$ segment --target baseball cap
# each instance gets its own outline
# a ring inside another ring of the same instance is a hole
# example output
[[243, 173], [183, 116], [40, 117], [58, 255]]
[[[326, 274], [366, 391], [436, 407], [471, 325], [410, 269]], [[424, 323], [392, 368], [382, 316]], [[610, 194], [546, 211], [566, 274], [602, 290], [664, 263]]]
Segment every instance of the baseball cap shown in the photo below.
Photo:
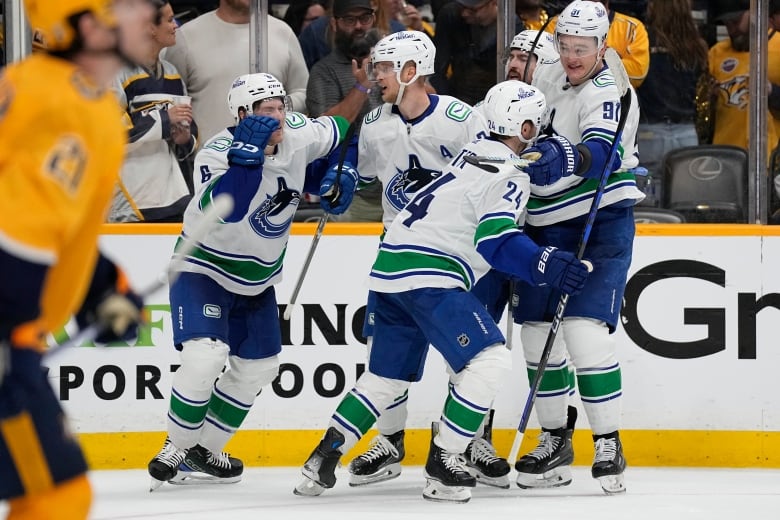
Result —
[[354, 9], [363, 9], [374, 12], [370, 0], [334, 0], [333, 7], [333, 15], [337, 17], [344, 16], [350, 11]]
[[716, 22], [724, 23], [737, 18], [750, 9], [750, 0], [722, 0], [718, 2], [713, 2], [715, 5], [714, 13]]

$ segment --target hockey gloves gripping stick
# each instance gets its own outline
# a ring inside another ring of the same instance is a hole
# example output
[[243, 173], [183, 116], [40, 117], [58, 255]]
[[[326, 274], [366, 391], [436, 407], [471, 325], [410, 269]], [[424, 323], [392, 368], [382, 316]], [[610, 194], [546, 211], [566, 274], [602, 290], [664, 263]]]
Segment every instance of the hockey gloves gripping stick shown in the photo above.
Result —
[[274, 131], [279, 128], [279, 121], [270, 117], [250, 115], [241, 120], [235, 129], [231, 147], [227, 154], [229, 165], [252, 166], [261, 166], [264, 162], [264, 150]]
[[580, 260], [572, 253], [550, 246], [545, 248], [540, 248], [536, 256], [531, 273], [534, 281], [537, 285], [549, 285], [558, 289], [567, 294], [578, 294], [583, 288], [592, 267], [589, 262]]
[[569, 140], [562, 136], [552, 136], [540, 139], [531, 147], [527, 149], [521, 154], [521, 158], [529, 160], [529, 164], [522, 169], [530, 176], [532, 184], [539, 186], [553, 184], [561, 178], [577, 173], [580, 167], [581, 159], [579, 151]]
[[90, 287], [82, 306], [76, 317], [76, 321], [81, 329], [94, 325], [100, 330], [94, 340], [99, 343], [108, 343], [118, 341], [127, 341], [136, 337], [139, 323], [145, 320], [142, 314], [143, 306], [143, 299], [130, 289], [129, 282], [125, 274], [111, 261], [100, 254]]
[[325, 212], [336, 215], [344, 213], [351, 203], [355, 191], [357, 186], [359, 175], [356, 169], [351, 164], [344, 162], [340, 170], [338, 165], [334, 165], [327, 170], [320, 185], [320, 205]]

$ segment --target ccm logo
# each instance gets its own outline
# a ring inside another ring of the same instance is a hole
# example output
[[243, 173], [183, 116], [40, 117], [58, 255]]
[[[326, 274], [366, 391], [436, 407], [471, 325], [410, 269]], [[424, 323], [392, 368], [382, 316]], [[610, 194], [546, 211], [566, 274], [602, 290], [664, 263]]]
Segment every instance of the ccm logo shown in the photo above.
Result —
[[206, 304], [203, 308], [203, 316], [210, 318], [221, 318], [221, 310], [220, 306], [212, 304]]

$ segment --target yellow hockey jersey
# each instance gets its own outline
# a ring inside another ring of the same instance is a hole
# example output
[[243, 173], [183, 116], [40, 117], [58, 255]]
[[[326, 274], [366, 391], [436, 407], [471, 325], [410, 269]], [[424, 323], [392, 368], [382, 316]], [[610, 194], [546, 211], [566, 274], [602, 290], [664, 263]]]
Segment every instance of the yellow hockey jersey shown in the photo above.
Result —
[[[748, 149], [749, 99], [749, 72], [750, 52], [737, 52], [732, 48], [730, 40], [726, 39], [717, 43], [709, 49], [709, 71], [717, 85], [717, 98], [715, 105], [713, 144], [724, 144], [733, 145]], [[768, 80], [774, 84], [780, 84], [780, 38], [775, 37], [768, 40], [768, 59], [767, 70]], [[778, 122], [769, 113], [767, 128], [767, 154], [771, 152], [778, 144]]]
[[97, 256], [97, 241], [122, 161], [127, 137], [121, 121], [121, 109], [113, 92], [96, 88], [67, 61], [40, 53], [5, 68], [0, 77], [0, 248], [22, 260], [50, 266], [41, 297], [41, 315], [32, 328], [45, 333], [62, 326], [79, 307], [89, 285]]

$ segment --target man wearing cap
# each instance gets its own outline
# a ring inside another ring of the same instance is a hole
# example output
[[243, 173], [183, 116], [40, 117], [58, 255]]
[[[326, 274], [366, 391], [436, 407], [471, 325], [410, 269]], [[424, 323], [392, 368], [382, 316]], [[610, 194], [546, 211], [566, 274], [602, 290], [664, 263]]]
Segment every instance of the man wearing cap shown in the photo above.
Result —
[[[345, 22], [352, 24], [350, 28], [354, 28], [359, 20], [355, 17], [364, 16], [363, 20], [368, 20], [368, 14], [372, 13], [370, 24], [361, 22], [360, 26], [372, 28], [376, 23], [374, 9], [370, 0], [334, 0], [331, 15], [321, 17], [314, 21], [302, 31], [299, 37], [300, 44], [307, 67], [311, 70], [316, 63], [330, 53], [337, 27], [346, 28]], [[390, 21], [390, 32], [393, 33], [405, 30], [405, 26], [400, 21], [394, 19]], [[337, 22], [341, 21], [337, 26], [332, 23], [333, 18]], [[386, 36], [383, 33], [380, 37]]]
[[[722, 0], [714, 3], [713, 15], [717, 23], [724, 24], [728, 33], [728, 38], [718, 42], [709, 49], [709, 72], [713, 79], [714, 131], [712, 144], [720, 144], [735, 145], [748, 150], [749, 90], [750, 40], [750, 0]], [[780, 37], [770, 30], [767, 53], [768, 62], [767, 71], [768, 79], [770, 84], [767, 91], [770, 109], [777, 111], [780, 107]], [[778, 136], [776, 127], [780, 125], [780, 121], [774, 118], [770, 118], [767, 130], [768, 154], [777, 146]], [[777, 8], [777, 2], [772, 3]]]
[[[437, 50], [435, 64], [435, 71], [430, 81], [438, 93], [454, 96], [467, 103], [473, 105], [484, 98], [486, 93], [496, 82], [496, 64], [497, 54], [496, 37], [498, 9], [496, 0], [457, 0], [443, 6], [437, 15], [434, 42]], [[526, 28], [515, 14], [515, 35]]]

